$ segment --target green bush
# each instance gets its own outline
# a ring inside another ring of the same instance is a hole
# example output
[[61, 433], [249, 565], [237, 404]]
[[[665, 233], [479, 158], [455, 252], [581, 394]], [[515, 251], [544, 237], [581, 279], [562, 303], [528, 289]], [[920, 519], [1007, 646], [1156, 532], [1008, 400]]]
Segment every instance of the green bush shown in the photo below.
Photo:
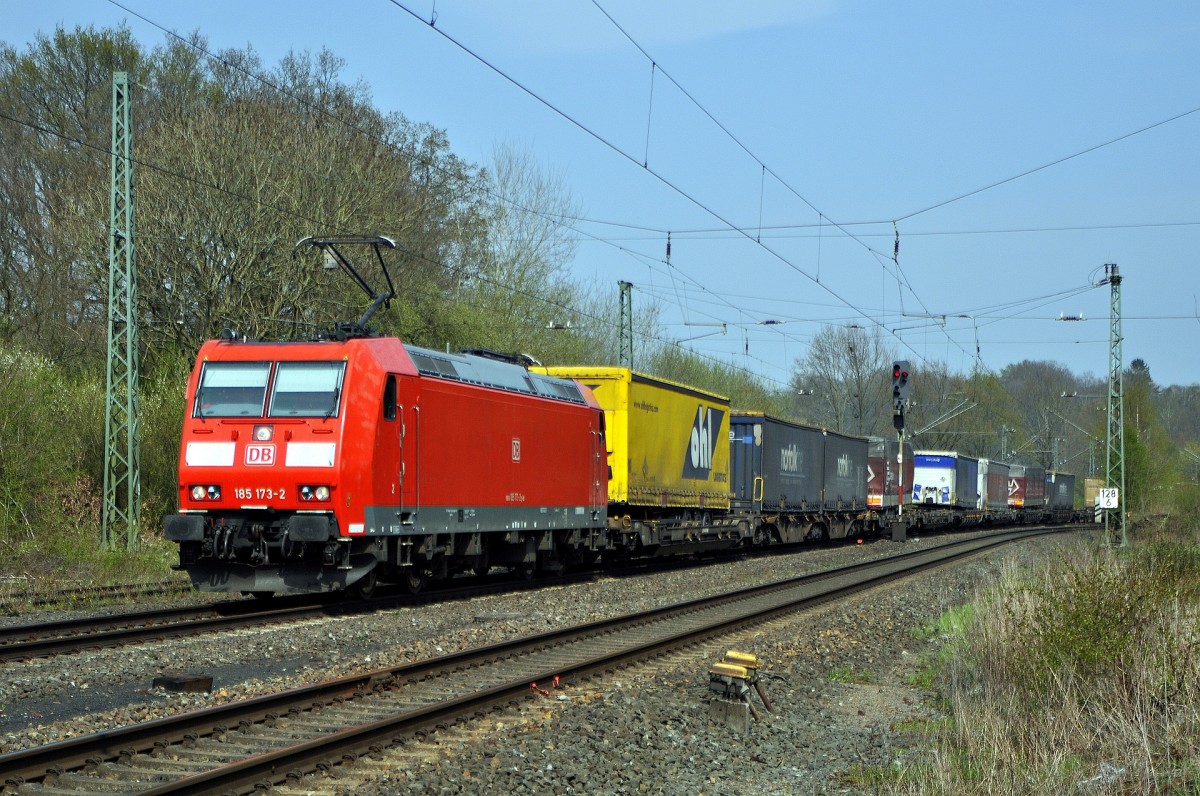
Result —
[[944, 660], [935, 681], [954, 716], [953, 725], [935, 733], [928, 763], [914, 766], [912, 777], [888, 789], [894, 792], [964, 794], [1062, 793], [1078, 791], [1084, 783], [1098, 793], [1118, 792], [1193, 793], [1200, 756], [1200, 552], [1195, 545], [1165, 539], [1118, 549], [1079, 544], [1035, 571], [1008, 569], [998, 583], [977, 595], [975, 617], [948, 646], [955, 654]]
[[[1010, 646], [993, 670], [1035, 702], [1043, 699], [1054, 680], [1065, 676], [1087, 679], [1118, 676], [1144, 661], [1148, 635], [1157, 631], [1157, 619], [1177, 601], [1192, 602], [1200, 592], [1200, 550], [1178, 545], [1159, 543], [1131, 548], [1122, 556], [1103, 550], [1077, 553], [1075, 558], [1061, 561], [1042, 583], [1024, 586], [1022, 598], [1010, 600], [1005, 605], [1011, 630]], [[1171, 658], [1181, 650], [1163, 650]]]
[[176, 505], [176, 470], [187, 365], [160, 368], [157, 376], [143, 382], [140, 402], [142, 510], [140, 520], [143, 555], [136, 561], [123, 552], [113, 555], [100, 552], [106, 394], [103, 373], [71, 372], [37, 355], [12, 348], [0, 349], [0, 546], [8, 573], [27, 575], [34, 582], [51, 574], [83, 581], [111, 575], [167, 577], [170, 547], [161, 542], [162, 516]]
[[40, 357], [20, 351], [0, 351], [0, 543], [11, 549], [22, 540], [53, 533], [63, 528], [84, 526], [98, 530], [99, 517], [94, 500], [94, 480], [86, 464], [98, 460], [103, 446], [103, 392], [92, 379], [68, 376], [61, 368]]

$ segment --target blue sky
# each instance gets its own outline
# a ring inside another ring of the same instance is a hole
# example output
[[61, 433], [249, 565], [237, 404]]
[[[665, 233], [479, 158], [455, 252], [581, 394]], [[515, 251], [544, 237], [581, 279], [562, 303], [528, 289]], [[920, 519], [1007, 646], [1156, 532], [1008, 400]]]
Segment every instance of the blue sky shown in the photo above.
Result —
[[486, 165], [498, 143], [527, 149], [570, 190], [585, 216], [571, 233], [583, 236], [571, 272], [616, 296], [618, 279], [634, 283], [633, 308], [658, 305], [672, 337], [698, 353], [735, 362], [782, 384], [814, 334], [827, 324], [877, 326], [918, 378], [922, 364], [937, 361], [966, 372], [977, 359], [993, 370], [1024, 359], [1057, 361], [1078, 374], [1107, 374], [1111, 289], [1099, 285], [1105, 263], [1118, 263], [1123, 280], [1124, 359], [1144, 358], [1158, 384], [1200, 384], [1200, 3], [1099, 4], [1080, 2], [751, 2], [592, 0], [491, 2], [450, 0], [239, 2], [8, 0], [1, 39], [18, 48], [58, 25], [128, 26], [146, 48], [163, 43], [166, 34], [137, 15], [184, 34], [199, 29], [215, 49], [250, 45], [272, 66], [288, 51], [329, 49], [346, 60], [345, 79], [366, 81], [378, 107], [447, 129], [452, 148], [465, 159]]

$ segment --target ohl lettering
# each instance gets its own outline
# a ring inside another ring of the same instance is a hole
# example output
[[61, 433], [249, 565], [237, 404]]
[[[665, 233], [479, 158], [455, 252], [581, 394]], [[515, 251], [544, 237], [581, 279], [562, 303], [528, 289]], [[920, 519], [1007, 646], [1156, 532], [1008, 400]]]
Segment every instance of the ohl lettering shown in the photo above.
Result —
[[684, 457], [683, 477], [688, 478], [708, 479], [711, 471], [716, 444], [716, 438], [724, 415], [722, 411], [700, 405], [697, 409], [695, 420], [691, 429]]

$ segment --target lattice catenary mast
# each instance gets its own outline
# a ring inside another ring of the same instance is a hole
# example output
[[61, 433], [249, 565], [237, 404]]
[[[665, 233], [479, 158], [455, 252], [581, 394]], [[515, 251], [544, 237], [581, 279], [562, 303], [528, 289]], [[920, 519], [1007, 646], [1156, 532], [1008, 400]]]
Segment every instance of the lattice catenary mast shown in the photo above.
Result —
[[620, 296], [619, 347], [618, 366], [632, 368], [633, 348], [632, 319], [631, 292], [632, 284], [625, 281], [619, 281]]
[[109, 269], [108, 339], [105, 432], [104, 502], [102, 510], [102, 547], [114, 549], [121, 534], [125, 535], [125, 549], [135, 550], [140, 509], [139, 371], [136, 308], [137, 302], [134, 221], [132, 139], [128, 73], [114, 71], [113, 78]]
[[1124, 460], [1123, 377], [1120, 286], [1122, 280], [1116, 264], [1105, 264], [1106, 277], [1101, 283], [1111, 285], [1110, 334], [1110, 351], [1108, 393], [1106, 472], [1106, 486], [1118, 489], [1118, 507], [1105, 509], [1105, 541], [1110, 545], [1119, 532], [1121, 547], [1127, 544], [1125, 516], [1127, 499]]

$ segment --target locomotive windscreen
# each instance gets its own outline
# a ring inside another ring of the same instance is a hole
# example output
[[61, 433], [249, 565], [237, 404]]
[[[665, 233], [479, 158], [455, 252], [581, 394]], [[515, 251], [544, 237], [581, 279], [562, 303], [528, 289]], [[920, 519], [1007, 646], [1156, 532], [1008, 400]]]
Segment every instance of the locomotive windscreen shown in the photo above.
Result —
[[338, 413], [345, 367], [342, 361], [300, 362], [210, 362], [205, 364], [196, 396], [194, 417], [262, 417], [266, 406], [270, 417], [332, 417]]
[[205, 364], [197, 390], [193, 412], [195, 417], [217, 417], [262, 416], [268, 379], [270, 372], [270, 362], [210, 362]]
[[331, 417], [337, 414], [345, 362], [282, 362], [278, 364], [273, 386], [269, 413], [270, 417], [318, 416]]

